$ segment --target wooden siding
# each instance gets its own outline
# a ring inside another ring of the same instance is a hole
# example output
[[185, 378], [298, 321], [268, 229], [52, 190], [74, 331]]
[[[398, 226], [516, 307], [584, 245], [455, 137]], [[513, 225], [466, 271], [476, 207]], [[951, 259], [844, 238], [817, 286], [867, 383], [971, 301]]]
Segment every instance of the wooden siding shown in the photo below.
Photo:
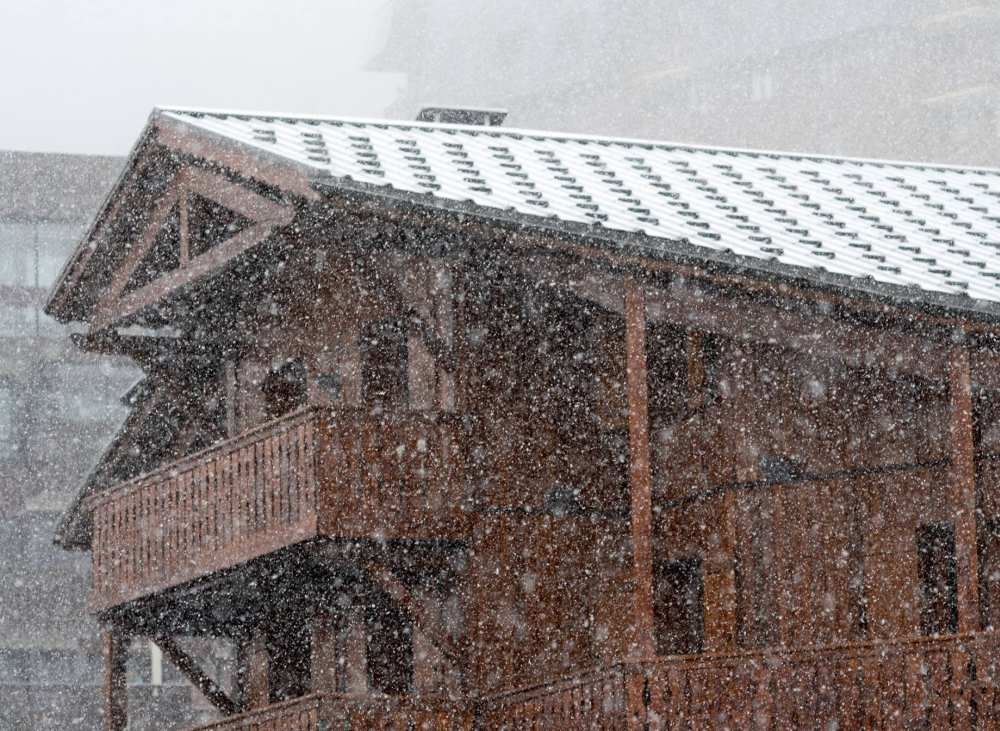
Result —
[[101, 494], [93, 502], [93, 608], [102, 609], [175, 586], [317, 536], [413, 538], [453, 537], [464, 530], [460, 504], [463, 481], [456, 440], [450, 426], [426, 415], [377, 418], [351, 413], [334, 418], [326, 410], [308, 409], [265, 424]]

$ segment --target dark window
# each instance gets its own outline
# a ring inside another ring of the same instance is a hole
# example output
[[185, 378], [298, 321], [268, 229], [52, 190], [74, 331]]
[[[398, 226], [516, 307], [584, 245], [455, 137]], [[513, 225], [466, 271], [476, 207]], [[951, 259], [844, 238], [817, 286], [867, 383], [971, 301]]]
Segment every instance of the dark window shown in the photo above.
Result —
[[654, 617], [657, 652], [662, 655], [699, 653], [703, 648], [704, 634], [703, 573], [701, 560], [696, 557], [657, 563], [654, 570]]
[[408, 616], [400, 609], [387, 602], [380, 602], [370, 607], [366, 621], [366, 655], [369, 687], [378, 692], [389, 695], [401, 695], [411, 691], [413, 683], [413, 660], [412, 625]]
[[269, 373], [263, 384], [262, 390], [264, 395], [267, 418], [275, 418], [291, 412], [305, 405], [307, 400], [306, 370], [301, 359], [293, 359]]
[[958, 626], [957, 575], [954, 526], [950, 523], [934, 523], [920, 526], [917, 533], [918, 563], [922, 594], [921, 619], [921, 630], [924, 635], [936, 635], [956, 632]]
[[363, 401], [369, 406], [398, 407], [406, 403], [408, 395], [408, 352], [406, 330], [401, 320], [393, 318], [371, 323], [364, 331], [361, 344]]

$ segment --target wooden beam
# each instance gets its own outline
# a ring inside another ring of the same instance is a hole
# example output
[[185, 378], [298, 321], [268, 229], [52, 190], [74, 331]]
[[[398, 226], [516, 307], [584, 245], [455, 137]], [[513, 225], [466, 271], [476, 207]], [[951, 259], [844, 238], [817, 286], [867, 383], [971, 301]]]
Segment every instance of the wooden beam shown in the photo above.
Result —
[[[685, 280], [674, 280], [662, 286], [647, 285], [647, 319], [651, 322], [662, 321], [703, 333], [719, 335], [735, 341], [772, 345], [799, 352], [808, 357], [842, 362], [852, 368], [877, 367], [891, 372], [912, 374], [932, 380], [941, 380], [945, 374], [948, 348], [928, 338], [854, 325], [826, 315], [809, 313], [719, 292]], [[522, 272], [536, 282], [562, 288], [614, 312], [621, 312], [622, 282], [628, 275], [600, 268], [592, 261], [583, 260], [570, 264], [546, 255], [534, 255], [522, 267]]]
[[265, 642], [261, 634], [257, 633], [239, 638], [237, 650], [236, 682], [239, 692], [241, 710], [246, 711], [262, 708], [268, 705], [270, 701], [269, 672], [269, 660]]
[[289, 221], [289, 211], [293, 209], [290, 204], [271, 200], [219, 174], [195, 167], [188, 167], [184, 171], [186, 178], [187, 192], [199, 195], [258, 223], [266, 222], [285, 223]]
[[90, 331], [98, 332], [124, 319], [136, 314], [146, 307], [160, 301], [177, 290], [214, 271], [218, 270], [229, 262], [266, 239], [276, 227], [271, 222], [250, 226], [210, 251], [190, 261], [187, 267], [175, 270], [119, 300], [115, 302], [94, 317]]
[[949, 359], [949, 389], [950, 411], [949, 435], [951, 459], [950, 470], [950, 490], [955, 519], [955, 546], [957, 571], [958, 631], [964, 633], [979, 629], [978, 575], [976, 533], [976, 475], [974, 451], [973, 411], [971, 389], [971, 374], [969, 352], [962, 346], [953, 350]]
[[624, 302], [626, 353], [626, 379], [630, 464], [629, 475], [631, 531], [634, 583], [633, 591], [634, 631], [629, 654], [633, 659], [648, 660], [655, 657], [653, 610], [652, 533], [652, 483], [649, 444], [648, 415], [648, 392], [645, 338], [646, 334], [646, 298], [642, 286], [633, 279], [626, 279]]
[[95, 306], [94, 319], [99, 319], [110, 310], [143, 258], [153, 245], [162, 227], [167, 220], [173, 207], [177, 204], [183, 180], [175, 178], [170, 184], [156, 203], [146, 221], [146, 227], [139, 239], [132, 247], [118, 269], [112, 276], [108, 285]]
[[217, 709], [225, 715], [231, 715], [237, 713], [240, 709], [207, 673], [201, 669], [194, 658], [177, 645], [173, 639], [166, 637], [157, 637], [153, 641], [171, 662], [209, 701]]
[[103, 631], [102, 640], [104, 667], [103, 696], [103, 731], [124, 731], [127, 726], [127, 659], [129, 640], [125, 634], [113, 627]]
[[443, 654], [447, 659], [458, 667], [463, 667], [464, 654], [458, 643], [445, 631], [438, 627], [435, 620], [426, 609], [422, 601], [417, 597], [387, 568], [376, 562], [372, 561], [367, 563], [365, 568], [378, 585], [413, 617], [417, 626]]

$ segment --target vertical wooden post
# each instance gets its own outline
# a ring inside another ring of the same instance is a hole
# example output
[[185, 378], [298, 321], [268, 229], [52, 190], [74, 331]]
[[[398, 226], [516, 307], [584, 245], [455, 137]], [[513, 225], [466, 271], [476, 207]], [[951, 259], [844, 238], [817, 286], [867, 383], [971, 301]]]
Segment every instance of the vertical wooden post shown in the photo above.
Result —
[[247, 711], [267, 706], [270, 701], [269, 674], [269, 660], [264, 638], [258, 631], [251, 630], [251, 634], [241, 638], [239, 642], [236, 675], [239, 699], [242, 710]]
[[634, 582], [633, 610], [634, 614], [634, 631], [629, 654], [635, 659], [646, 660], [655, 657], [653, 610], [652, 530], [652, 483], [649, 444], [648, 413], [648, 390], [645, 337], [646, 333], [646, 303], [643, 288], [629, 277], [625, 282], [626, 389], [627, 393], [630, 468], [629, 475]]
[[957, 575], [958, 632], [969, 632], [979, 628], [978, 596], [978, 576], [976, 534], [976, 492], [970, 360], [968, 351], [964, 348], [955, 348], [949, 356], [949, 436], [951, 461], [950, 472], [950, 492], [955, 518], [955, 543]]
[[[730, 651], [735, 649], [736, 635], [736, 494], [731, 488], [721, 494], [717, 518], [718, 542], [708, 554], [703, 565], [704, 649], [711, 651]], [[686, 340], [687, 363], [688, 407], [700, 426], [703, 449], [709, 449], [712, 459], [705, 463], [709, 485], [733, 481], [732, 470], [722, 468], [718, 454], [709, 446], [711, 440], [734, 446], [737, 438], [733, 433], [735, 426], [733, 418], [724, 419], [717, 428], [701, 413], [707, 405], [708, 375], [706, 365], [706, 339], [703, 333], [690, 329]]]
[[127, 663], [128, 639], [126, 635], [116, 628], [109, 628], [102, 633], [104, 668], [103, 697], [103, 731], [124, 731], [127, 725]]

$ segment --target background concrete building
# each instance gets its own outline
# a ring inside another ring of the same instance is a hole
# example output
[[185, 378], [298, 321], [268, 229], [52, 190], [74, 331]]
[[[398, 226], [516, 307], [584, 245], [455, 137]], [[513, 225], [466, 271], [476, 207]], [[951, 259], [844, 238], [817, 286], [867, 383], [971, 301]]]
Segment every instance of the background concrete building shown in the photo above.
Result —
[[387, 116], [411, 118], [423, 104], [443, 104], [508, 107], [510, 126], [665, 139], [690, 143], [1000, 166], [1000, 61], [995, 51], [1000, 33], [1000, 4], [994, 0], [887, 0], [875, 3], [858, 0], [759, 0], [744, 3], [698, 0], [553, 0], [541, 3], [530, 0], [389, 0], [391, 30], [384, 50], [370, 64], [374, 70], [406, 72], [407, 85]]
[[[52, 543], [58, 518], [120, 424], [126, 410], [119, 399], [138, 377], [131, 367], [86, 355], [71, 345], [66, 328], [41, 312], [47, 293], [123, 165], [121, 158], [0, 151], [0, 685], [5, 700], [0, 705], [0, 729], [91, 729], [99, 727], [101, 710], [93, 685], [100, 682], [101, 659], [97, 625], [86, 606], [90, 567], [86, 556], [60, 550]], [[189, 689], [166, 663], [158, 673], [146, 647], [136, 646], [130, 693], [137, 711], [132, 728], [142, 728], [143, 707], [157, 705], [160, 724], [191, 719]]]

